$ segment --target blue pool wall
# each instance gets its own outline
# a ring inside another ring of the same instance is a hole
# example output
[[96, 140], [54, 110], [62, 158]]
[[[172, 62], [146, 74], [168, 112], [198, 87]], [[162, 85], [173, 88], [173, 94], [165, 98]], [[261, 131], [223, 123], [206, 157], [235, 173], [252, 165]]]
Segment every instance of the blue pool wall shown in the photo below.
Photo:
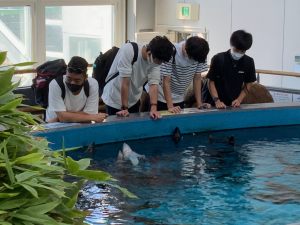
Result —
[[288, 104], [269, 103], [265, 104], [245, 105], [237, 109], [215, 110], [195, 110], [189, 113], [188, 109], [184, 113], [177, 115], [166, 115], [162, 118], [154, 121], [146, 113], [132, 114], [127, 118], [122, 118], [114, 116], [109, 117], [106, 122], [95, 124], [61, 124], [58, 126], [47, 129], [43, 131], [35, 132], [34, 135], [47, 138], [50, 143], [50, 147], [54, 150], [61, 149], [63, 145], [67, 148], [86, 146], [90, 145], [91, 143], [102, 144], [132, 140], [165, 136], [171, 135], [176, 127], [179, 127], [182, 134], [198, 132], [207, 132], [234, 129], [277, 126], [296, 125], [300, 125], [300, 103], [294, 103]]

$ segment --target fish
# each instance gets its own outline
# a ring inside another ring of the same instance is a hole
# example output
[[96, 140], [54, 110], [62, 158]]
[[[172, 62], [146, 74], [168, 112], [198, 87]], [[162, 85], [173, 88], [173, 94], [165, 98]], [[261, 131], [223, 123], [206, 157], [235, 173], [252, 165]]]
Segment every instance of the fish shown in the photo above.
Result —
[[123, 144], [122, 150], [119, 151], [118, 154], [117, 160], [118, 162], [123, 161], [130, 161], [133, 166], [137, 166], [139, 164], [139, 160], [141, 159], [145, 160], [146, 159], [145, 155], [141, 155], [133, 151], [128, 144], [124, 143]]
[[234, 136], [230, 136], [223, 138], [225, 137], [214, 137], [213, 135], [209, 135], [208, 139], [210, 144], [215, 143], [222, 143], [234, 146], [235, 144], [235, 138]]
[[179, 128], [177, 127], [176, 127], [173, 132], [173, 140], [177, 145], [182, 138], [182, 136]]

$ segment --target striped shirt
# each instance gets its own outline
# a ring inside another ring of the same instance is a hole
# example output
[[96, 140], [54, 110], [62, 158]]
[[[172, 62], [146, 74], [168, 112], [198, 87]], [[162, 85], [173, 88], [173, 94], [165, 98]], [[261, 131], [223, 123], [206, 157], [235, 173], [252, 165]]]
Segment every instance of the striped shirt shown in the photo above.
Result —
[[[160, 68], [161, 76], [171, 76], [170, 86], [171, 90], [172, 98], [173, 103], [179, 103], [184, 101], [184, 96], [187, 89], [193, 80], [195, 74], [199, 74], [208, 70], [207, 63], [199, 63], [184, 56], [182, 50], [184, 42], [179, 42], [181, 43], [174, 44], [176, 48], [175, 64], [172, 63], [172, 59], [167, 63], [163, 63]], [[161, 81], [159, 88], [159, 92], [158, 101], [166, 103], [164, 96], [162, 83]]]

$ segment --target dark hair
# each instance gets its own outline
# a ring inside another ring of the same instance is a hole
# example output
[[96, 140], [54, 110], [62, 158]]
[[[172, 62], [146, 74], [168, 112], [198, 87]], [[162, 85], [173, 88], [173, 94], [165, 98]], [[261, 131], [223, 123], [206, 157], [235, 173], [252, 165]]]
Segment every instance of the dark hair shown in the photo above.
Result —
[[147, 50], [150, 50], [153, 57], [164, 62], [169, 62], [175, 50], [174, 45], [169, 41], [167, 37], [163, 36], [155, 36], [150, 42], [147, 47]]
[[[76, 73], [79, 73], [81, 71], [84, 73], [88, 72], [87, 71], [88, 63], [84, 58], [77, 56], [73, 56], [69, 62], [68, 64], [68, 68], [69, 68]], [[77, 71], [79, 72], [76, 72]]]
[[233, 32], [230, 39], [230, 43], [232, 47], [234, 47], [239, 50], [244, 51], [249, 50], [252, 45], [253, 40], [252, 39], [252, 35], [243, 30], [238, 30], [234, 32]]
[[192, 36], [186, 40], [185, 47], [186, 52], [188, 56], [188, 57], [200, 63], [201, 63], [205, 62], [210, 49], [209, 48], [208, 42], [204, 39], [197, 36]]

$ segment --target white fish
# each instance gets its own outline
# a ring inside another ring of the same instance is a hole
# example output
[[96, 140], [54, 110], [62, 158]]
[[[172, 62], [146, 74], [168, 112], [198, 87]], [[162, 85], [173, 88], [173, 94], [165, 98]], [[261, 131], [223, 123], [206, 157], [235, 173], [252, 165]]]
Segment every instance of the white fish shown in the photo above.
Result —
[[145, 156], [143, 155], [141, 155], [133, 151], [128, 144], [124, 143], [123, 144], [122, 150], [119, 151], [118, 156], [118, 161], [130, 161], [134, 166], [138, 165], [139, 161], [139, 159], [145, 159]]

